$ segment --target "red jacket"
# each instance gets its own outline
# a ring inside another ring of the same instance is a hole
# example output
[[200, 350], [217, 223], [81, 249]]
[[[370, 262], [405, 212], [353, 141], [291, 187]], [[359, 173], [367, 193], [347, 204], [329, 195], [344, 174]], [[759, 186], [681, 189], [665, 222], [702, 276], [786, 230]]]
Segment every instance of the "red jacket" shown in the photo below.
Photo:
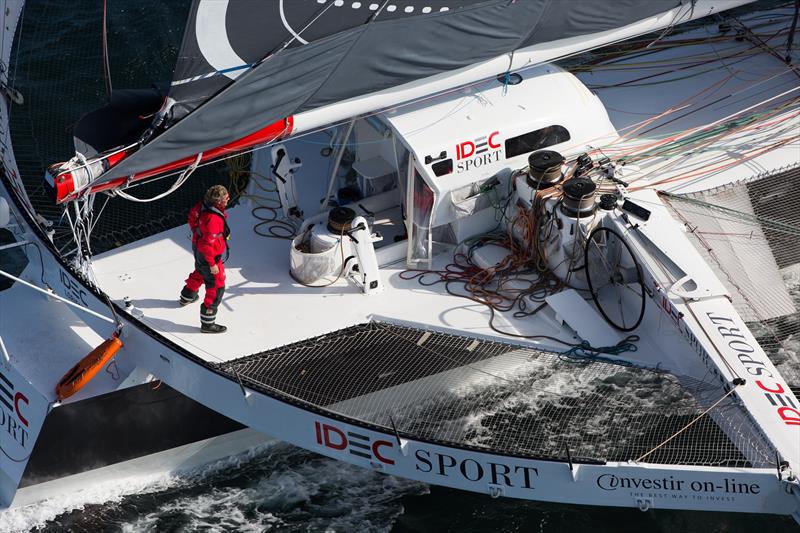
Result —
[[200, 201], [189, 211], [189, 226], [192, 231], [192, 242], [198, 253], [202, 255], [210, 266], [216, 264], [221, 256], [226, 253], [229, 230], [226, 222], [227, 214], [224, 210], [206, 206]]

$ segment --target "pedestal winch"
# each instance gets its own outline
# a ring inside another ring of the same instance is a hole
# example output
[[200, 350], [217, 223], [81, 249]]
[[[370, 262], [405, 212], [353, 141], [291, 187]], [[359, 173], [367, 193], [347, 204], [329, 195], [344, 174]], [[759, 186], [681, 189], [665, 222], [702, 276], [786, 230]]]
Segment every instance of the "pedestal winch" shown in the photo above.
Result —
[[378, 263], [373, 244], [383, 239], [380, 235], [371, 233], [367, 220], [362, 216], [357, 216], [354, 210], [346, 207], [336, 207], [322, 215], [306, 221], [301, 228], [298, 236], [293, 239], [290, 254], [290, 272], [293, 278], [304, 285], [312, 287], [325, 287], [333, 284], [343, 277], [350, 277], [360, 285], [364, 293], [368, 294], [380, 291], [382, 287], [378, 271]]

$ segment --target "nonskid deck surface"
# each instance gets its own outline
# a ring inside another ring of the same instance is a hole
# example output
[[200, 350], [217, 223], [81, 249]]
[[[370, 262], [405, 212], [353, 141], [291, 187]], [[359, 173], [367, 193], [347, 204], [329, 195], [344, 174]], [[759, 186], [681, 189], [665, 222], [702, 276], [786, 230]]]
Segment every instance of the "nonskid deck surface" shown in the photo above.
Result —
[[[121, 303], [126, 296], [143, 315], [141, 321], [198, 356], [213, 362], [221, 362], [300, 341], [367, 321], [374, 317], [388, 317], [395, 321], [430, 325], [437, 328], [482, 336], [499, 337], [489, 326], [490, 311], [486, 306], [448, 293], [443, 284], [423, 288], [416, 280], [402, 280], [399, 274], [406, 269], [404, 261], [381, 267], [381, 277], [385, 288], [381, 293], [367, 296], [351, 280], [341, 279], [329, 287], [315, 288], [304, 287], [291, 278], [289, 271], [289, 240], [260, 237], [252, 228], [259, 222], [244, 205], [229, 209], [229, 223], [232, 229], [231, 254], [226, 266], [227, 286], [217, 320], [229, 328], [224, 335], [207, 335], [200, 332], [199, 303], [181, 308], [178, 302], [179, 293], [186, 277], [193, 267], [190, 235], [187, 226], [175, 228], [97, 257], [92, 264], [100, 287], [114, 300]], [[553, 336], [574, 342], [573, 333], [554, 319], [552, 312], [544, 311], [519, 321], [506, 312], [494, 319], [495, 326], [515, 334]], [[441, 269], [452, 260], [452, 252], [445, 252], [436, 257], [432, 268]], [[393, 245], [404, 247], [403, 242]]]
[[[770, 465], [773, 453], [750, 440], [745, 414], [741, 407], [727, 401], [719, 406], [716, 417], [700, 416], [704, 409], [695, 398], [719, 399], [725, 393], [712, 384], [640, 368], [577, 358], [510, 345], [373, 321], [222, 364], [220, 368], [250, 388], [325, 409], [354, 420], [370, 423], [409, 437], [531, 457], [593, 461], [638, 460], [655, 463], [741, 467]], [[695, 420], [691, 426], [669, 442], [664, 442]], [[736, 436], [736, 443], [726, 436], [720, 426]]]

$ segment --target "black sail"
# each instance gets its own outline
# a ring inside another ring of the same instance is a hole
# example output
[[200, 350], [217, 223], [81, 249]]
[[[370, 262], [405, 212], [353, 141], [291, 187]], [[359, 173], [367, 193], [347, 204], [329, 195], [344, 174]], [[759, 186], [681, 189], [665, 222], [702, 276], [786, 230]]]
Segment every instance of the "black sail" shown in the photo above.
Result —
[[245, 72], [272, 54], [303, 45], [346, 30], [366, 24], [372, 19], [385, 21], [447, 11], [484, 2], [486, 0], [434, 0], [423, 2], [406, 1], [399, 7], [396, 2], [346, 2], [307, 0], [197, 0], [192, 4], [169, 95], [176, 102], [171, 119], [178, 120], [235, 80]]
[[273, 122], [295, 114], [474, 64], [518, 49], [540, 43], [615, 29], [674, 8], [689, 0], [450, 0], [353, 2], [349, 0], [195, 0], [170, 91], [176, 107], [168, 128], [139, 150], [101, 177], [98, 182], [139, 173], [240, 139]]

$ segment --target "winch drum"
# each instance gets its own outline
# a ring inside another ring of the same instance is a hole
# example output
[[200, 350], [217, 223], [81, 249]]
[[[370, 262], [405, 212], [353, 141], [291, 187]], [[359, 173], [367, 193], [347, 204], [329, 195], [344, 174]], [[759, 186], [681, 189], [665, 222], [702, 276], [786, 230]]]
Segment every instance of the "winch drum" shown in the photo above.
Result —
[[303, 233], [293, 239], [290, 254], [290, 272], [293, 278], [304, 284], [316, 284], [323, 280], [328, 281], [339, 274], [342, 268], [342, 262], [341, 237], [329, 234], [322, 225], [322, 232], [316, 233], [313, 229], [310, 238]]

